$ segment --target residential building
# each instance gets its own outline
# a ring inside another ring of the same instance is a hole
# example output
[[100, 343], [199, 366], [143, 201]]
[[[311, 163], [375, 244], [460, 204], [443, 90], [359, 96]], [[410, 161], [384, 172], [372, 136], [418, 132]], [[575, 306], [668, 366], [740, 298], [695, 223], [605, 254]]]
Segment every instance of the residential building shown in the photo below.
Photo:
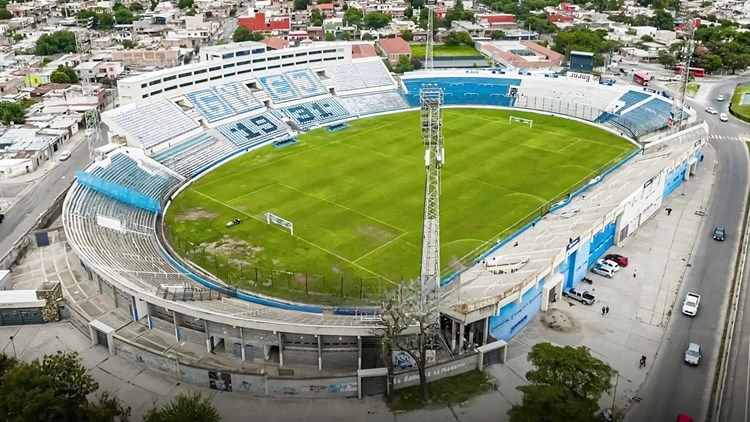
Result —
[[257, 12], [251, 9], [249, 16], [239, 17], [237, 20], [238, 25], [245, 27], [251, 31], [256, 32], [279, 34], [287, 34], [291, 29], [290, 17], [284, 16], [267, 17], [264, 12]]
[[564, 55], [531, 41], [478, 41], [481, 53], [505, 66], [516, 68], [551, 69], [560, 67], [564, 59]]
[[399, 37], [394, 38], [387, 38], [381, 39], [376, 42], [376, 45], [380, 51], [382, 56], [386, 58], [391, 64], [396, 64], [401, 56], [405, 56], [411, 60], [412, 52], [409, 44], [403, 39]]

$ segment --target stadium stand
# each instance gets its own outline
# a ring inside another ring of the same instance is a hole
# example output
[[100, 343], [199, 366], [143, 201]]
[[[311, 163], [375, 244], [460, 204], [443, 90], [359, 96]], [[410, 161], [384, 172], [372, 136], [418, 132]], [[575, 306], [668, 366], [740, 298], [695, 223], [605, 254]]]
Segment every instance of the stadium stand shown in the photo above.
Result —
[[195, 91], [186, 94], [186, 97], [200, 112], [204, 116], [211, 122], [229, 117], [235, 114], [231, 107], [218, 96], [212, 88], [206, 88]]
[[325, 94], [327, 93], [326, 89], [314, 73], [309, 69], [301, 69], [285, 73], [286, 78], [293, 86], [302, 98], [312, 97]]
[[127, 108], [125, 112], [114, 115], [111, 120], [126, 132], [128, 139], [137, 142], [144, 148], [149, 149], [166, 141], [198, 127], [198, 123], [187, 116], [175, 105], [167, 100], [159, 100], [154, 102], [142, 104], [135, 108]]
[[160, 198], [179, 184], [180, 180], [163, 169], [148, 165], [142, 160], [135, 159], [126, 152], [118, 150], [113, 154], [109, 155], [109, 160], [100, 161], [97, 166], [91, 169], [90, 174], [122, 187], [152, 198]]
[[[548, 98], [573, 103], [582, 104], [603, 111], [608, 109], [620, 96], [622, 91], [615, 89], [608, 89], [604, 88], [592, 89], [587, 85], [555, 83], [555, 80], [541, 79], [532, 83], [525, 81], [518, 87], [518, 97], [530, 97], [534, 99], [544, 99]], [[533, 100], [529, 99], [522, 102], [527, 103]]]
[[353, 64], [336, 64], [327, 67], [327, 73], [333, 81], [336, 88], [337, 92], [345, 92], [390, 86], [394, 86], [394, 82], [381, 60], [373, 61], [358, 62]]
[[262, 76], [258, 78], [259, 81], [271, 98], [274, 103], [279, 103], [299, 99], [300, 96], [289, 81], [286, 78], [283, 74], [276, 74], [274, 75]]
[[227, 143], [214, 137], [208, 133], [204, 133], [190, 139], [151, 157], [184, 177], [191, 177], [201, 170], [209, 166], [237, 150], [236, 147], [231, 146]]
[[218, 96], [223, 100], [234, 110], [235, 114], [239, 114], [255, 110], [261, 108], [262, 104], [253, 96], [249, 89], [242, 84], [237, 82], [217, 86], [213, 88]]
[[420, 87], [424, 84], [432, 84], [445, 89], [445, 105], [476, 105], [513, 106], [513, 98], [509, 95], [511, 86], [519, 86], [522, 81], [517, 79], [497, 78], [466, 78], [450, 77], [448, 78], [424, 78], [403, 80], [403, 82], [407, 89], [406, 99], [410, 106], [419, 107], [419, 95]]
[[648, 93], [644, 92], [634, 91], [631, 90], [624, 94], [619, 98], [617, 102], [616, 111], [624, 111], [636, 104], [650, 97]]
[[403, 97], [398, 92], [382, 92], [384, 93], [356, 95], [354, 96], [341, 97], [337, 100], [348, 110], [351, 115], [364, 116], [371, 114], [399, 110], [405, 109], [409, 107]]
[[217, 128], [218, 132], [236, 146], [242, 148], [250, 147], [271, 139], [280, 137], [290, 132], [287, 125], [281, 121], [270, 112], [259, 115], [242, 119], [238, 121], [222, 125]]
[[288, 107], [282, 109], [282, 112], [302, 129], [305, 130], [311, 127], [325, 123], [344, 119], [350, 115], [342, 104], [335, 98], [324, 99]]
[[[651, 132], [667, 127], [672, 118], [671, 113], [672, 104], [657, 97], [653, 97], [640, 102], [636, 105], [615, 114], [608, 113], [599, 117], [595, 122], [607, 125], [619, 130], [624, 130], [633, 136], [638, 137]], [[675, 120], [679, 120], [679, 116], [675, 116]], [[683, 117], [688, 118], [689, 114]]]

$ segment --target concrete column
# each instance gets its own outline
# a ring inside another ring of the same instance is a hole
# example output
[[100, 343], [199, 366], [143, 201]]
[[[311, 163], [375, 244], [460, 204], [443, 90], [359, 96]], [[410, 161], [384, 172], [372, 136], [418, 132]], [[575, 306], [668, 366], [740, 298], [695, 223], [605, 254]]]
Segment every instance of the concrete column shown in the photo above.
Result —
[[451, 346], [451, 351], [456, 352], [456, 321], [451, 319], [451, 341], [450, 348]]
[[180, 341], [179, 325], [178, 321], [178, 317], [177, 313], [173, 311], [172, 313], [173, 317], [174, 332], [175, 332], [176, 341]]
[[362, 341], [361, 336], [358, 336], [357, 338], [358, 350], [358, 370], [361, 369], [362, 369]]
[[211, 336], [209, 335], [208, 322], [204, 320], [204, 333], [206, 337], [207, 352], [211, 353], [213, 348], [213, 346], [211, 343]]
[[471, 323], [469, 329], [469, 345], [472, 346], [473, 346], [474, 342], [475, 328], [475, 323]]
[[459, 325], [459, 335], [458, 342], [459, 340], [458, 347], [458, 355], [463, 354], [464, 350], [463, 351], [464, 341], [464, 336], [465, 326], [464, 322], [460, 322]]
[[279, 345], [279, 365], [283, 367], [283, 336], [281, 332], [280, 332], [278, 333], [277, 333]]
[[246, 360], [246, 356], [245, 343], [243, 329], [242, 327], [239, 327], [239, 332], [241, 348], [241, 360], [244, 362]]
[[486, 345], [488, 342], [489, 323], [490, 317], [486, 317], [488, 318], [485, 318], [484, 328], [483, 337], [483, 345]]
[[323, 371], [322, 370], [322, 335], [317, 335], [318, 355], [318, 364], [319, 370]]

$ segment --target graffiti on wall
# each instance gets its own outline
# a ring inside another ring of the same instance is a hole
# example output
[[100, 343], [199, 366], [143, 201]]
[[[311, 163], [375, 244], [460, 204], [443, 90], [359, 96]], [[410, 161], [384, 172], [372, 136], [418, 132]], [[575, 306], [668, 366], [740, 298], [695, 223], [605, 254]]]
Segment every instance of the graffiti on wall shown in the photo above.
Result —
[[331, 393], [352, 392], [356, 392], [358, 386], [356, 382], [352, 383], [346, 383], [332, 384], [328, 386], [328, 392]]
[[209, 379], [209, 387], [215, 390], [222, 391], [231, 392], [232, 390], [231, 374], [212, 371], [208, 371]]
[[[417, 369], [417, 363], [408, 352], [404, 351], [394, 351], [392, 355], [392, 359], [394, 363], [394, 368], [402, 370], [411, 369]], [[432, 365], [436, 363], [436, 350], [426, 350], [426, 365]]]

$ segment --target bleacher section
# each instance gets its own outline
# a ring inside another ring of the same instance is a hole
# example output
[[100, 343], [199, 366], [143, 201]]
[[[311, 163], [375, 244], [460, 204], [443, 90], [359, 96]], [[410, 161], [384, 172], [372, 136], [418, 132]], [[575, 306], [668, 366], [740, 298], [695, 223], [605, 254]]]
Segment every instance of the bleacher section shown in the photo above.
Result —
[[151, 157], [183, 176], [188, 178], [194, 175], [199, 171], [211, 165], [235, 151], [236, 149], [225, 142], [215, 138], [210, 133], [203, 133]]
[[281, 137], [285, 134], [289, 134], [289, 127], [271, 113], [268, 112], [261, 115], [245, 118], [238, 121], [222, 125], [217, 128], [218, 132], [236, 146], [240, 148], [247, 148], [268, 140]]
[[615, 89], [600, 88], [592, 89], [591, 85], [581, 84], [574, 84], [555, 83], [555, 79], [541, 79], [532, 83], [525, 82], [518, 88], [518, 97], [531, 97], [523, 100], [521, 106], [545, 99], [558, 100], [564, 103], [573, 103], [587, 106], [598, 110], [602, 112], [610, 108], [617, 100], [622, 92]]
[[262, 104], [255, 98], [247, 87], [242, 84], [237, 82], [216, 86], [214, 89], [221, 99], [222, 99], [234, 110], [236, 114], [240, 114], [261, 108]]
[[630, 107], [646, 99], [651, 95], [645, 92], [634, 91], [630, 90], [619, 98], [617, 104], [618, 106], [616, 111], [625, 111]]
[[119, 152], [109, 156], [111, 161], [93, 168], [89, 173], [93, 176], [100, 178], [129, 190], [134, 191], [151, 198], [160, 198], [173, 188], [179, 184], [180, 180], [162, 169], [152, 167], [148, 168], [145, 163], [140, 163], [125, 152]]
[[257, 78], [271, 98], [274, 103], [284, 102], [294, 100], [301, 98], [299, 94], [288, 80], [287, 80], [283, 74], [276, 74], [274, 75], [264, 76]]
[[399, 110], [405, 109], [409, 107], [403, 97], [398, 92], [386, 92], [382, 93], [357, 95], [339, 98], [339, 102], [348, 110], [351, 115], [364, 116], [371, 114]]
[[350, 115], [342, 105], [336, 98], [328, 98], [320, 100], [283, 108], [282, 112], [302, 129], [305, 130], [317, 125], [344, 119]]
[[[668, 126], [671, 115], [671, 104], [658, 98], [654, 98], [635, 107], [631, 107], [620, 115], [611, 115], [603, 122], [615, 127], [624, 129], [636, 137]], [[680, 119], [677, 115], [675, 120]]]
[[327, 93], [325, 87], [313, 72], [309, 69], [302, 69], [285, 73], [286, 78], [293, 86], [302, 98], [312, 97], [325, 94]]
[[393, 86], [394, 83], [385, 66], [380, 60], [375, 61], [370, 61], [358, 62], [351, 64], [336, 64], [327, 67], [327, 73], [334, 82], [337, 92], [344, 92], [389, 86]]
[[167, 100], [159, 100], [155, 102], [142, 104], [133, 109], [128, 108], [126, 112], [113, 115], [112, 120], [126, 132], [129, 140], [138, 142], [143, 148], [148, 149], [198, 127], [198, 123], [188, 117], [178, 107]]
[[254, 98], [248, 89], [239, 83], [232, 83], [198, 90], [185, 94], [186, 98], [211, 122], [219, 120], [239, 114], [261, 108], [260, 102]]
[[422, 84], [433, 84], [445, 90], [445, 105], [481, 105], [504, 106], [508, 107], [513, 105], [513, 99], [509, 95], [511, 86], [519, 86], [522, 81], [517, 79], [497, 78], [463, 78], [454, 77], [450, 78], [440, 78], [410, 79], [402, 80], [409, 92], [404, 96], [411, 107], [419, 107], [419, 92]]

